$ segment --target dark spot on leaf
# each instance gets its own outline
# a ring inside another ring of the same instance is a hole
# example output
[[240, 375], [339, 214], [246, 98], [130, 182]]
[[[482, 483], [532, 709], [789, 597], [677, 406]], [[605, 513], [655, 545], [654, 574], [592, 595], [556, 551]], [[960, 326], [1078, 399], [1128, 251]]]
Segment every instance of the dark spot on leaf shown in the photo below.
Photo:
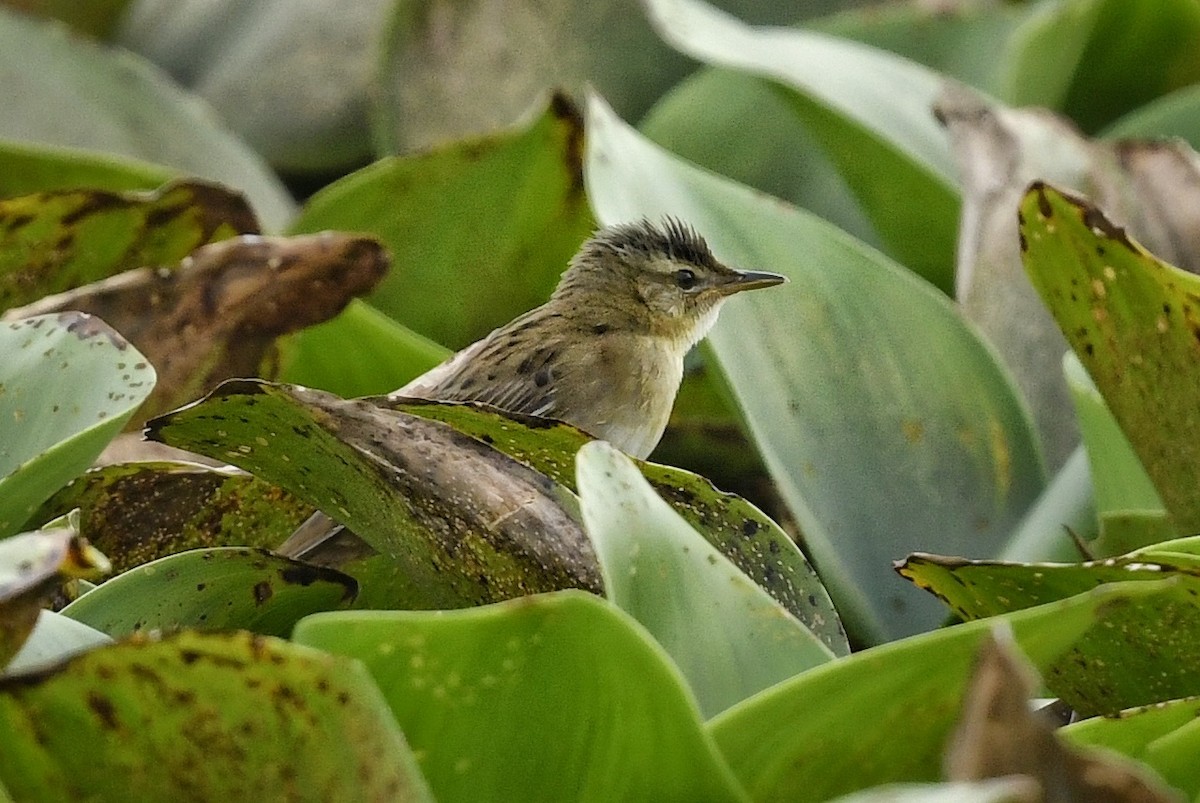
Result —
[[253, 593], [256, 605], [261, 606], [271, 599], [273, 595], [273, 589], [269, 581], [264, 580], [257, 583], [253, 588]]
[[88, 706], [97, 716], [105, 729], [114, 730], [118, 728], [119, 724], [116, 717], [116, 712], [112, 702], [106, 697], [97, 692], [93, 691], [88, 693]]
[[607, 333], [610, 329], [609, 324], [598, 323], [600, 324], [595, 324], [592, 328], [593, 333], [599, 335]]
[[745, 519], [742, 524], [742, 532], [745, 537], [752, 537], [757, 533], [760, 527], [759, 523], [752, 519]]
[[549, 370], [544, 367], [535, 372], [534, 379], [535, 384], [539, 387], [546, 387], [550, 382], [551, 378]]
[[1051, 217], [1053, 213], [1049, 200], [1046, 195], [1046, 186], [1041, 182], [1036, 182], [1031, 186], [1031, 190], [1037, 194], [1037, 203], [1040, 214], [1045, 218]]

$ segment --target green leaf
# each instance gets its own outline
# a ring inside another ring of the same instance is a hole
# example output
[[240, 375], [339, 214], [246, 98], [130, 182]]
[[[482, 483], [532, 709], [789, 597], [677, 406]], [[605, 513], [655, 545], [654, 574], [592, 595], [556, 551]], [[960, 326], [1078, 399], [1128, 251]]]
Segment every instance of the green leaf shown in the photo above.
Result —
[[1195, 757], [1200, 747], [1200, 729], [1196, 726], [1200, 711], [1200, 700], [1193, 698], [1173, 701], [1147, 708], [1124, 711], [1117, 717], [1095, 717], [1071, 724], [1057, 732], [1077, 744], [1111, 749], [1143, 762], [1160, 774], [1167, 783], [1183, 792], [1193, 801], [1200, 792], [1200, 777], [1195, 766]]
[[600, 440], [584, 445], [579, 454], [577, 466], [583, 521], [599, 556], [607, 598], [646, 627], [688, 679], [706, 718], [773, 684], [832, 659], [834, 653], [775, 600], [705, 540], [656, 493], [629, 458]]
[[1200, 426], [1200, 410], [1195, 401], [1200, 392], [1200, 372], [1195, 361], [1199, 328], [1200, 278], [1161, 262], [1134, 242], [1091, 204], [1038, 182], [1028, 192], [1021, 205], [1021, 239], [1025, 268], [1128, 439], [1166, 506], [1176, 527], [1182, 532], [1200, 531], [1200, 496], [1194, 492], [1200, 481], [1200, 442], [1192, 436]]
[[594, 555], [582, 529], [569, 515], [555, 486], [544, 477], [446, 425], [378, 407], [368, 401], [347, 401], [319, 391], [249, 380], [233, 380], [222, 384], [203, 400], [149, 422], [146, 437], [235, 464], [326, 511], [392, 561], [415, 595], [402, 604], [421, 607], [457, 607], [564, 587], [601, 588]]
[[4, 669], [3, 674], [14, 675], [42, 671], [75, 655], [113, 642], [112, 638], [93, 628], [49, 610], [41, 610], [35, 625], [21, 648]]
[[174, 177], [175, 171], [127, 158], [83, 150], [25, 143], [0, 141], [0, 198], [49, 191], [58, 191], [83, 187], [89, 187], [115, 192], [154, 189]]
[[116, 576], [67, 605], [61, 613], [116, 638], [140, 632], [160, 631], [169, 632], [186, 627], [227, 630], [242, 629], [266, 635], [286, 636], [298, 620], [311, 613], [346, 606], [358, 592], [355, 580], [339, 572], [278, 556], [264, 550], [230, 547], [194, 550], [159, 559]]
[[130, 0], [95, 0], [85, 3], [79, 3], [74, 0], [9, 0], [7, 4], [12, 5], [25, 12], [58, 20], [68, 25], [75, 30], [99, 38], [106, 38], [114, 29], [122, 15], [130, 4]]
[[949, 294], [951, 290], [959, 200], [947, 141], [930, 112], [944, 79], [916, 63], [873, 48], [811, 31], [753, 28], [697, 0], [648, 0], [646, 6], [661, 36], [679, 50], [711, 64], [742, 70], [774, 80], [784, 88], [795, 112], [825, 148], [895, 257]]
[[695, 224], [720, 258], [740, 267], [773, 270], [790, 276], [790, 284], [729, 301], [709, 340], [759, 448], [849, 629], [865, 640], [892, 637], [934, 626], [942, 614], [890, 573], [890, 560], [933, 543], [947, 553], [984, 554], [994, 551], [1041, 489], [1043, 472], [1031, 424], [1005, 373], [943, 295], [895, 264], [818, 219], [673, 159], [626, 127], [597, 99], [589, 109], [588, 191], [600, 219], [606, 222], [671, 213]]
[[[635, 460], [644, 477], [675, 512], [741, 570], [776, 599], [839, 656], [849, 653], [849, 645], [836, 610], [815, 572], [790, 537], [775, 522], [743, 498], [718, 490], [705, 478], [681, 469]], [[389, 408], [447, 423], [545, 475], [571, 491], [576, 491], [576, 454], [592, 438], [568, 425], [525, 416], [517, 416], [479, 405], [448, 404], [414, 400], [383, 401]]]
[[1200, 593], [1199, 561], [1193, 555], [1179, 556], [1142, 551], [1100, 562], [1079, 564], [1009, 564], [914, 554], [898, 567], [899, 573], [943, 599], [955, 613], [966, 619], [978, 619], [1063, 599], [1102, 585], [1130, 580], [1147, 581], [1172, 580], [1153, 605], [1120, 605], [1110, 612], [1106, 627], [1095, 631], [1077, 643], [1071, 653], [1048, 670], [1045, 681], [1052, 691], [1084, 715], [1117, 713], [1120, 709], [1200, 693], [1200, 684], [1191, 668], [1200, 660], [1200, 607], [1195, 602]]
[[0, 353], [7, 355], [0, 376], [0, 421], [6, 422], [0, 441], [0, 536], [15, 533], [51, 494], [86, 469], [150, 393], [155, 381], [155, 370], [122, 337], [98, 319], [74, 312], [10, 321], [0, 327]]
[[1097, 516], [1087, 454], [1081, 445], [1072, 454], [1043, 490], [1037, 501], [1028, 508], [1023, 518], [1013, 529], [998, 558], [1008, 561], [1070, 561], [1081, 557], [1079, 550], [1070, 536], [1070, 531], [1087, 541], [1093, 541], [1098, 535]]
[[179, 262], [197, 247], [241, 233], [257, 232], [257, 223], [243, 197], [217, 186], [193, 182], [170, 184], [152, 193], [121, 194], [98, 190], [60, 190], [0, 200], [0, 310], [26, 305], [48, 296], [143, 266], [155, 267]]
[[347, 398], [391, 392], [441, 362], [449, 353], [445, 348], [403, 326], [368, 304], [355, 299], [340, 315], [328, 322], [308, 327], [278, 341], [281, 381], [326, 390]]
[[[736, 776], [754, 800], [823, 800], [883, 783], [935, 781], [940, 777], [943, 749], [959, 714], [960, 701], [981, 645], [996, 624], [994, 620], [962, 625], [872, 648], [806, 672], [734, 707], [708, 723], [709, 729]], [[1108, 587], [1061, 602], [1006, 616], [1022, 650], [1043, 672], [1087, 632], [1105, 627], [1107, 613], [1130, 604], [1154, 608], [1165, 585], [1136, 583]]]
[[1012, 37], [1009, 52], [1000, 57], [1002, 96], [1015, 106], [1046, 106], [1063, 111], [1086, 131], [1096, 131], [1105, 124], [1171, 90], [1200, 80], [1200, 67], [1193, 56], [1200, 43], [1200, 7], [1190, 0], [1066, 0], [1041, 5]]
[[1100, 536], [1091, 545], [1093, 558], [1123, 554], [1139, 547], [1166, 540], [1176, 535], [1158, 494], [1125, 435], [1116, 422], [1095, 385], [1073, 353], [1068, 353], [1064, 359], [1064, 367], [1090, 463], [1096, 502], [1100, 519]]
[[104, 552], [119, 572], [177, 552], [203, 547], [242, 546], [269, 548], [279, 544], [312, 513], [312, 506], [265, 481], [236, 470], [212, 468], [194, 463], [130, 462], [91, 469], [51, 496], [31, 520], [39, 523], [79, 507], [82, 530], [94, 546]]
[[160, 640], [141, 639], [97, 649], [75, 658], [56, 671], [0, 681], [0, 778], [15, 799], [31, 801], [94, 800], [98, 801], [265, 800], [278, 798], [283, 789], [295, 800], [432, 801], [413, 759], [375, 684], [359, 664], [275, 639], [245, 633], [205, 634], [186, 632]]
[[406, 326], [448, 347], [460, 348], [487, 334], [490, 330], [545, 300], [574, 251], [594, 226], [583, 196], [580, 164], [582, 127], [573, 108], [559, 100], [522, 128], [446, 146], [421, 155], [386, 159], [344, 178], [314, 195], [292, 227], [296, 233], [335, 229], [372, 233], [392, 251], [394, 269], [370, 299], [371, 303]]
[[183, 173], [222, 182], [241, 190], [249, 197], [268, 229], [280, 229], [293, 214], [291, 197], [258, 156], [216, 124], [210, 112], [152, 66], [126, 52], [104, 47], [68, 34], [61, 26], [48, 25], [0, 8], [0, 107], [7, 111], [0, 120], [0, 138], [118, 154], [174, 168]]
[[475, 801], [744, 800], [702, 727], [699, 715], [679, 673], [652, 639], [632, 620], [607, 601], [576, 591], [563, 591], [468, 610], [448, 612], [352, 612], [314, 615], [297, 624], [294, 641], [360, 659], [383, 691], [439, 802]]
[[1179, 137], [1185, 140], [1194, 148], [1200, 147], [1200, 85], [1194, 84], [1176, 90], [1134, 109], [1120, 118], [1101, 133], [1104, 137], [1112, 139], [1135, 138], [1162, 138]]

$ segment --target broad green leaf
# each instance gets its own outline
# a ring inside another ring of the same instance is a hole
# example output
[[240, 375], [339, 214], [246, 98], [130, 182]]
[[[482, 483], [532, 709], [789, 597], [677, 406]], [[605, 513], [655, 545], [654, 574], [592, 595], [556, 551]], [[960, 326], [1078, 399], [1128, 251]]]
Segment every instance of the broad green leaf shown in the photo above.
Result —
[[294, 800], [432, 801], [415, 761], [378, 690], [360, 664], [279, 640], [247, 633], [209, 634], [185, 632], [159, 640], [143, 638], [93, 650], [50, 672], [0, 680], [0, 777], [14, 799], [29, 801], [93, 800], [97, 801], [276, 800], [284, 789]]
[[1200, 531], [1200, 442], [1192, 436], [1200, 425], [1200, 410], [1195, 401], [1200, 392], [1200, 370], [1198, 366], [1200, 324], [1195, 308], [1200, 299], [1200, 278], [1161, 262], [1133, 241], [1092, 205], [1041, 183], [1034, 185], [1021, 203], [1021, 238], [1025, 268], [1135, 451], [1180, 532]]
[[646, 0], [646, 6], [660, 34], [674, 47], [707, 63], [741, 70], [773, 80], [788, 90], [787, 98], [810, 132], [822, 143], [894, 256], [946, 292], [953, 290], [952, 272], [959, 201], [947, 142], [932, 115], [932, 106], [944, 79], [920, 65], [884, 51], [810, 31], [750, 27], [698, 0]]
[[899, 636], [936, 625], [942, 613], [909, 589], [890, 572], [890, 561], [935, 542], [947, 554], [992, 554], [1040, 491], [1043, 471], [1028, 416], [990, 351], [964, 323], [946, 297], [899, 266], [818, 219], [676, 160], [634, 133], [596, 99], [589, 110], [588, 190], [599, 219], [606, 222], [673, 213], [695, 225], [721, 259], [739, 267], [772, 270], [789, 275], [790, 284], [729, 301], [709, 340], [766, 463], [849, 630], [865, 640]]
[[[958, 717], [963, 692], [981, 646], [995, 625], [994, 620], [966, 624], [875, 647], [806, 672], [765, 691], [711, 720], [707, 725], [732, 770], [755, 801], [821, 801], [883, 783], [935, 781], [940, 777], [943, 749]], [[1134, 583], [1108, 587], [1064, 601], [1005, 616], [1023, 653], [1042, 671], [1060, 659], [1083, 634], [1104, 627], [1108, 613], [1130, 605], [1153, 607], [1170, 585]]]
[[[780, 526], [743, 498], [717, 490], [707, 479], [682, 469], [640, 461], [634, 461], [657, 493], [694, 529], [778, 601], [838, 655], [848, 654], [849, 648], [844, 629], [825, 588], [802, 553]], [[385, 401], [391, 409], [444, 422], [533, 468], [571, 491], [576, 491], [576, 455], [591, 437], [566, 424], [505, 413], [478, 405], [447, 404], [414, 400]]]
[[577, 471], [583, 521], [599, 557], [607, 598], [646, 627], [688, 679], [703, 714], [708, 718], [766, 687], [835, 658], [832, 651], [775, 600], [705, 540], [655, 492], [631, 460], [606, 443], [597, 440], [584, 446], [578, 456]]
[[424, 154], [386, 159], [344, 178], [314, 195], [292, 227], [297, 233], [336, 229], [373, 233], [389, 248], [394, 269], [369, 301], [406, 326], [446, 346], [460, 349], [518, 314], [545, 301], [572, 254], [593, 226], [583, 194], [580, 163], [582, 128], [574, 108], [557, 100], [543, 113], [519, 129], [445, 146]]
[[1164, 95], [1131, 111], [1116, 121], [1102, 132], [1103, 136], [1114, 139], [1139, 137], [1150, 138], [1181, 137], [1194, 148], [1200, 148], [1200, 85], [1192, 84]]
[[441, 362], [449, 353], [445, 348], [401, 325], [375, 308], [359, 300], [354, 300], [339, 316], [325, 323], [308, 327], [278, 341], [281, 381], [326, 390], [347, 398], [391, 392]]
[[881, 247], [879, 236], [835, 166], [797, 116], [785, 92], [765, 78], [732, 69], [709, 67], [698, 70], [662, 97], [638, 126], [649, 139], [696, 164], [805, 208], [873, 246]]
[[578, 591], [563, 591], [457, 612], [350, 612], [313, 615], [297, 624], [294, 641], [362, 660], [387, 699], [439, 802], [481, 801], [744, 800], [701, 725], [699, 714], [679, 672], [645, 631], [612, 604]]
[[357, 0], [349, 5], [319, 1], [244, 3], [235, 1], [138, 0], [124, 17], [115, 38], [123, 46], [155, 62], [212, 107], [226, 125], [272, 165], [287, 173], [326, 176], [370, 160], [371, 146], [368, 122], [371, 94], [376, 88], [379, 48], [393, 0]]
[[1160, 774], [1171, 785], [1187, 794], [1188, 799], [1195, 800], [1200, 793], [1200, 775], [1197, 771], [1195, 757], [1200, 747], [1200, 730], [1197, 726], [1197, 719], [1200, 714], [1200, 700], [1189, 698], [1140, 709], [1125, 710], [1117, 717], [1095, 717], [1071, 724], [1059, 731], [1063, 737], [1077, 744], [1107, 748], [1143, 762]]
[[158, 166], [112, 155], [75, 149], [15, 142], [0, 141], [0, 197], [5, 197], [84, 187], [89, 187], [115, 192], [154, 189], [174, 177], [175, 171]]
[[126, 52], [98, 45], [68, 34], [65, 30], [0, 8], [0, 107], [7, 111], [0, 120], [0, 138], [117, 154], [173, 168], [183, 173], [222, 182], [245, 192], [268, 229], [280, 229], [294, 213], [291, 197], [259, 157], [217, 124], [209, 111], [152, 66]]
[[1116, 422], [1096, 387], [1074, 354], [1069, 352], [1064, 359], [1064, 369], [1076, 409], [1082, 435], [1089, 459], [1100, 523], [1100, 537], [1091, 544], [1093, 558], [1127, 553], [1136, 548], [1171, 538], [1175, 533], [1159, 496], [1124, 434]]
[[1191, 0], [1064, 0], [1060, 2], [1041, 4], [1011, 38], [1009, 51], [996, 61], [1001, 70], [1001, 96], [1015, 105], [1047, 106], [1063, 111], [1089, 133], [1099, 129], [1111, 121], [1169, 91], [1200, 80], [1200, 66], [1193, 56], [1200, 43], [1200, 8]]
[[1081, 445], [1072, 454], [1014, 528], [998, 556], [1000, 560], [1025, 562], [1032, 561], [1070, 561], [1082, 557], [1070, 534], [1071, 531], [1086, 541], [1093, 541], [1098, 535], [1098, 526], [1094, 496], [1087, 456]]
[[298, 620], [309, 614], [346, 606], [358, 593], [355, 580], [339, 572], [274, 555], [268, 551], [236, 547], [193, 550], [172, 555], [129, 570], [99, 585], [63, 608], [62, 614], [116, 638], [140, 632], [172, 632], [181, 628], [240, 629], [268, 635], [286, 636]]
[[82, 531], [87, 533], [89, 541], [111, 560], [118, 573], [170, 554], [197, 548], [237, 546], [269, 548], [279, 544], [312, 513], [312, 506], [262, 479], [228, 468], [213, 468], [192, 463], [132, 462], [91, 469], [51, 496], [31, 520], [44, 521], [79, 507]]
[[0, 674], [14, 675], [42, 671], [75, 655], [96, 647], [112, 643], [113, 639], [100, 631], [50, 610], [41, 610], [36, 622], [26, 641]]
[[0, 421], [6, 422], [0, 433], [0, 536], [15, 533], [50, 495], [87, 468], [149, 394], [156, 380], [153, 368], [120, 335], [98, 319], [77, 313], [67, 313], [9, 321], [0, 326], [0, 352], [6, 356], [0, 375]]
[[27, 305], [51, 294], [58, 293], [133, 269], [177, 263], [199, 246], [238, 234], [257, 231], [257, 222], [242, 196], [212, 185], [187, 182], [168, 185], [152, 193], [120, 193], [83, 189], [52, 191], [0, 200], [0, 310]]
[[458, 607], [564, 587], [601, 588], [594, 554], [580, 525], [568, 513], [555, 485], [543, 476], [446, 425], [378, 407], [368, 401], [347, 401], [320, 391], [249, 380], [234, 380], [224, 383], [202, 400], [149, 422], [146, 437], [233, 463], [313, 504], [353, 530], [375, 550], [392, 559], [418, 597], [404, 602], [414, 607]]
[[1154, 605], [1119, 605], [1108, 615], [1108, 627], [1094, 631], [1074, 645], [1071, 655], [1056, 663], [1045, 676], [1050, 689], [1083, 715], [1114, 713], [1123, 708], [1200, 693], [1200, 684], [1193, 669], [1200, 661], [1200, 609], [1195, 600], [1200, 594], [1200, 562], [1192, 555], [1179, 559], [1171, 555], [1139, 552], [1099, 562], [1079, 564], [1010, 564], [923, 555], [912, 555], [898, 567], [901, 574], [944, 600], [961, 618], [974, 620], [1070, 597], [1101, 585], [1131, 580], [1152, 581], [1172, 578], [1172, 582]]

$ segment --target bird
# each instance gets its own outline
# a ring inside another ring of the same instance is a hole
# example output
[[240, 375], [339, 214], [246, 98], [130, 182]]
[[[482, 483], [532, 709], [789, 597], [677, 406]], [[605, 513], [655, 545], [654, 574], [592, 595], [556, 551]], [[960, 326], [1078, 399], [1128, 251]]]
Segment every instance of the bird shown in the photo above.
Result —
[[[570, 261], [548, 301], [505, 324], [387, 396], [392, 401], [408, 398], [452, 402], [482, 402], [504, 411], [556, 419], [606, 441], [634, 457], [647, 458], [663, 435], [683, 376], [685, 355], [712, 329], [722, 304], [735, 293], [778, 285], [788, 281], [781, 274], [733, 269], [718, 260], [697, 230], [676, 217], [665, 217], [658, 223], [645, 219], [603, 227], [586, 240]], [[282, 554], [309, 559], [312, 546], [330, 537], [333, 521], [319, 512], [300, 526], [278, 551]]]
[[701, 234], [677, 218], [666, 217], [659, 225], [645, 219], [602, 228], [582, 244], [547, 302], [509, 322], [392, 393], [388, 397], [486, 403], [503, 410], [561, 420], [610, 443], [634, 457], [647, 458], [665, 430], [683, 376], [685, 355], [712, 329], [722, 303], [735, 293], [781, 284], [787, 279], [775, 273], [736, 270], [717, 260]]

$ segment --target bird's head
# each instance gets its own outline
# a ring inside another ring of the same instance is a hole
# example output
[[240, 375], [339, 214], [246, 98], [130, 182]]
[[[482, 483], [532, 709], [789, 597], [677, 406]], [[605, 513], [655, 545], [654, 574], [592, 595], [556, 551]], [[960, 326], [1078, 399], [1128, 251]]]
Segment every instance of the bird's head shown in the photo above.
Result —
[[680, 339], [690, 345], [703, 338], [714, 322], [721, 303], [736, 292], [784, 283], [785, 277], [773, 273], [742, 271], [726, 266], [715, 258], [704, 239], [690, 226], [674, 218], [665, 218], [660, 225], [647, 220], [604, 227], [584, 243], [564, 274], [555, 296], [569, 295], [582, 306], [592, 301], [620, 309], [652, 333]]

